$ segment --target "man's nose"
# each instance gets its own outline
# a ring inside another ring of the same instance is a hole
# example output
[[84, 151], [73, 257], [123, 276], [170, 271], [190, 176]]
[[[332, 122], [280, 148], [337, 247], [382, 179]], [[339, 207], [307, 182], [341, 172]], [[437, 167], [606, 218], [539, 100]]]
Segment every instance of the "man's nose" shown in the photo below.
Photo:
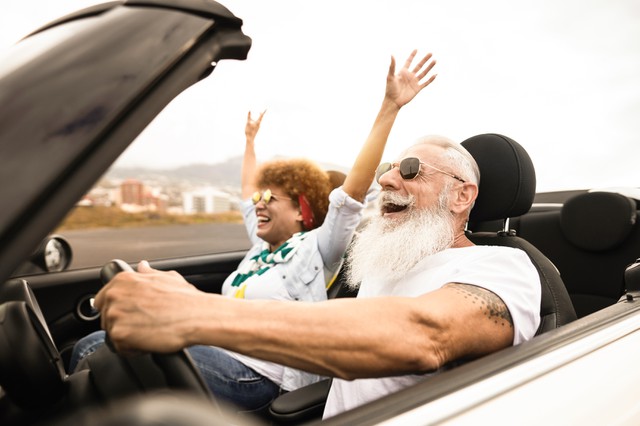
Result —
[[402, 179], [400, 175], [398, 167], [393, 167], [388, 171], [380, 176], [378, 183], [380, 184], [383, 189], [396, 189], [400, 188], [401, 183]]

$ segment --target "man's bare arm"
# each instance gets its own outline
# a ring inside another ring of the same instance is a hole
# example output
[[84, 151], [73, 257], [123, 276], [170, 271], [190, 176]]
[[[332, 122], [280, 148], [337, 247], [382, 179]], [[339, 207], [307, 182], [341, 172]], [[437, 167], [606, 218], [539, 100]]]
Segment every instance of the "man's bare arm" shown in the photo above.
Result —
[[505, 304], [496, 294], [481, 287], [467, 284], [452, 283], [445, 286], [453, 289], [460, 293], [465, 299], [469, 299], [473, 305], [477, 304], [479, 308], [488, 319], [492, 321], [497, 325], [513, 328], [513, 320]]
[[[177, 274], [155, 271], [142, 274], [121, 273], [99, 293], [96, 303], [102, 313], [103, 326], [109, 333], [116, 347], [123, 351], [146, 351], [167, 352], [195, 344], [214, 345], [256, 357], [317, 373], [345, 378], [372, 377], [429, 372], [457, 359], [478, 357], [510, 345], [513, 340], [513, 328], [506, 315], [506, 307], [493, 293], [471, 286], [453, 284], [416, 298], [386, 297], [363, 299], [340, 299], [317, 303], [230, 299], [218, 295], [202, 293], [187, 283]], [[342, 324], [334, 328], [329, 324]]]

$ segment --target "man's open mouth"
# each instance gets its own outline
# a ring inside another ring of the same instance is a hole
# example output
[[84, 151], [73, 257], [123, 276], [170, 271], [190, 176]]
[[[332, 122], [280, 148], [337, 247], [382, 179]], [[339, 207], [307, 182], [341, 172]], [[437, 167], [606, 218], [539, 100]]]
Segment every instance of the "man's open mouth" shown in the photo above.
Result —
[[406, 204], [402, 205], [391, 203], [383, 203], [381, 207], [381, 211], [383, 214], [390, 213], [394, 213], [402, 211], [408, 208], [410, 206]]
[[416, 199], [411, 195], [403, 196], [394, 192], [385, 192], [383, 191], [380, 196], [380, 210], [383, 215], [389, 213], [395, 213], [403, 211], [412, 206]]

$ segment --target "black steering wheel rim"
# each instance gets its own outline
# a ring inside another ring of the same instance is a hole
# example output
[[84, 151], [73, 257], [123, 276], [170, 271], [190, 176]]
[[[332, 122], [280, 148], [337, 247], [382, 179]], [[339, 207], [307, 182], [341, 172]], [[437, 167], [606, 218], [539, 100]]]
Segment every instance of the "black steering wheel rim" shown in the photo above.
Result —
[[[86, 359], [88, 367], [96, 377], [95, 383], [103, 395], [125, 393], [142, 392], [168, 388], [187, 392], [209, 399], [213, 404], [218, 405], [216, 401], [187, 351], [183, 349], [173, 353], [152, 353], [129, 356], [119, 354], [111, 343], [107, 332], [105, 340], [106, 344]], [[132, 267], [122, 260], [114, 259], [103, 266], [100, 273], [101, 278], [104, 284], [108, 282], [118, 273], [124, 271], [133, 271]]]

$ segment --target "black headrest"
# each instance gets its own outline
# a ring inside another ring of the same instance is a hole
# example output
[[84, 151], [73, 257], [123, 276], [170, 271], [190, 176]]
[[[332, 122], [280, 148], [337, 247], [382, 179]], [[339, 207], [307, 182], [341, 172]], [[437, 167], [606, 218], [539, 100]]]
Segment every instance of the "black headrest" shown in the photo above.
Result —
[[636, 220], [636, 201], [617, 193], [605, 192], [592, 192], [578, 195], [568, 200], [563, 206], [561, 213], [561, 227], [566, 238], [573, 244], [582, 249], [592, 251], [601, 251], [614, 248], [622, 243], [628, 237]]
[[470, 213], [470, 222], [479, 222], [503, 219], [522, 215], [529, 211], [533, 202], [536, 186], [536, 179], [534, 166], [528, 154], [522, 146], [510, 138], [499, 134], [483, 134], [469, 138], [461, 143], [469, 151], [476, 161], [480, 170], [480, 179], [479, 194], [474, 207]]

